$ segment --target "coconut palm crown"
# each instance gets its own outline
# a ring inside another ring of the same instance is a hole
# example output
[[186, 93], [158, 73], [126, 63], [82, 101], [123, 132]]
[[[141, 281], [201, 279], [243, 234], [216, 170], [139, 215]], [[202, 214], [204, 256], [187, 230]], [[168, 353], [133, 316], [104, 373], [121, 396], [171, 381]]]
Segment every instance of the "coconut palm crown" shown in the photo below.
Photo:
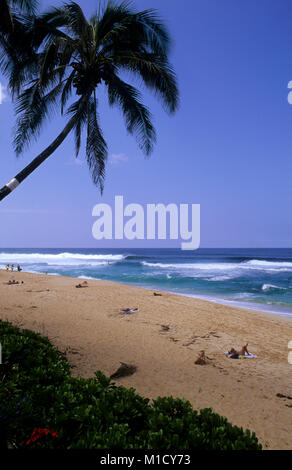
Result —
[[97, 96], [100, 86], [105, 87], [110, 106], [118, 106], [124, 115], [127, 132], [136, 135], [141, 150], [147, 155], [151, 153], [156, 137], [151, 114], [141, 101], [141, 94], [133, 85], [126, 82], [120, 77], [125, 72], [130, 72], [133, 77], [139, 79], [160, 98], [165, 109], [170, 113], [174, 113], [178, 106], [178, 91], [175, 74], [168, 60], [170, 40], [167, 30], [158, 18], [155, 9], [138, 12], [127, 2], [118, 4], [109, 1], [102, 12], [96, 12], [88, 22], [79, 4], [72, 2], [68, 3], [59, 8], [54, 8], [27, 23], [31, 39], [31, 60], [13, 65], [9, 83], [12, 92], [21, 91], [16, 100], [17, 119], [14, 142], [16, 153], [20, 154], [33, 138], [37, 138], [46, 118], [50, 117], [53, 106], [58, 107], [67, 117], [67, 122], [64, 128], [54, 141], [21, 172], [0, 190], [0, 200], [6, 196], [36, 168], [55, 151], [71, 131], [75, 133], [76, 156], [80, 150], [82, 131], [86, 129], [86, 156], [94, 183], [103, 190], [107, 152], [107, 145], [103, 136], [99, 121]]

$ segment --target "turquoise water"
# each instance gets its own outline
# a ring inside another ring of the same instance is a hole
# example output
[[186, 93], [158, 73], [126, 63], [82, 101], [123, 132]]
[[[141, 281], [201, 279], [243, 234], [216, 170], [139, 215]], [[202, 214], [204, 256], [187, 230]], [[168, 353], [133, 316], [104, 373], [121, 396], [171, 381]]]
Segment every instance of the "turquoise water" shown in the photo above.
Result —
[[194, 251], [183, 251], [179, 249], [71, 249], [62, 248], [58, 249], [0, 249], [0, 268], [4, 268], [7, 263], [14, 264], [21, 264], [24, 271], [62, 275], [91, 279], [101, 279], [121, 282], [129, 284], [203, 298], [230, 304], [243, 306], [276, 313], [292, 317], [292, 249], [201, 249]]

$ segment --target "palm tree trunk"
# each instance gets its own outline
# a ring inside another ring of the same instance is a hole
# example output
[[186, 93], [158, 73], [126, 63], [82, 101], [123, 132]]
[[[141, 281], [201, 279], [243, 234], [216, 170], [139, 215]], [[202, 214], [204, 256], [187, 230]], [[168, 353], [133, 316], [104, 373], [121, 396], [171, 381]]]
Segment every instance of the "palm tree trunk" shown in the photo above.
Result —
[[[0, 202], [7, 196], [25, 179], [37, 168], [59, 147], [73, 128], [79, 117], [78, 111], [68, 122], [62, 131], [52, 143], [42, 152], [28, 165], [19, 173], [11, 180], [4, 186], [0, 190]], [[82, 105], [88, 99], [88, 95], [85, 95], [80, 102], [80, 109]]]

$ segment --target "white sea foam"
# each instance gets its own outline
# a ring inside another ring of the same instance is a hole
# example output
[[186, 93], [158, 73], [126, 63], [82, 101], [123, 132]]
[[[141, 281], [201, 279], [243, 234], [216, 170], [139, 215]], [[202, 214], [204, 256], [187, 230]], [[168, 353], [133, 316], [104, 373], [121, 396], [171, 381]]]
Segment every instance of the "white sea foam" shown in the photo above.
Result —
[[219, 270], [234, 269], [238, 267], [238, 265], [230, 263], [174, 263], [170, 264], [166, 263], [151, 263], [143, 261], [142, 260], [142, 264], [145, 266], [166, 269], [178, 269], [201, 270], [212, 271]]
[[96, 266], [106, 264], [113, 262], [119, 261], [125, 258], [125, 255], [101, 254], [90, 254], [72, 253], [66, 252], [57, 254], [43, 253], [2, 253], [0, 255], [0, 263], [7, 264], [5, 263], [34, 264], [41, 264], [65, 266], [80, 265], [92, 265]]
[[144, 261], [141, 263], [145, 266], [156, 268], [166, 269], [183, 270], [192, 270], [196, 272], [201, 271], [207, 271], [215, 273], [219, 271], [233, 271], [237, 270], [238, 272], [243, 271], [254, 270], [280, 272], [292, 271], [292, 262], [278, 261], [280, 262], [274, 262], [262, 260], [255, 260], [257, 259], [236, 263], [170, 263], [151, 263]]
[[[225, 276], [231, 276], [240, 275], [240, 271], [255, 270], [277, 272], [281, 272], [292, 271], [292, 262], [286, 261], [269, 261], [257, 259], [245, 261], [239, 263], [211, 262], [172, 263], [150, 262], [142, 261], [142, 266], [158, 269], [162, 269], [184, 271], [188, 273], [199, 274], [202, 272], [207, 272], [214, 275], [211, 280], [215, 281], [229, 279]], [[113, 263], [125, 259], [127, 255], [119, 254], [90, 254], [63, 252], [58, 254], [46, 253], [2, 253], [0, 255], [0, 264], [4, 265], [8, 263], [33, 264], [42, 264], [63, 266], [84, 265], [101, 266], [109, 263]], [[219, 277], [222, 270], [224, 273], [223, 278]], [[219, 276], [216, 278], [216, 273]]]
[[263, 284], [262, 289], [263, 291], [272, 290], [270, 289], [275, 289], [286, 290], [287, 288], [281, 286], [277, 286], [272, 284]]
[[234, 298], [235, 302], [236, 300], [247, 299], [251, 299], [255, 297], [254, 294], [247, 292], [241, 292], [234, 294]]
[[98, 278], [89, 276], [87, 276], [81, 275], [77, 277], [80, 279], [84, 279], [95, 280], [99, 280]]
[[260, 260], [254, 259], [256, 260], [250, 260], [246, 262], [243, 263], [242, 266], [249, 269], [255, 269], [267, 271], [292, 271], [292, 262], [280, 261], [270, 261]]
[[224, 275], [220, 276], [215, 276], [208, 279], [210, 281], [216, 282], [217, 281], [222, 281], [234, 279], [237, 276], [235, 275]]

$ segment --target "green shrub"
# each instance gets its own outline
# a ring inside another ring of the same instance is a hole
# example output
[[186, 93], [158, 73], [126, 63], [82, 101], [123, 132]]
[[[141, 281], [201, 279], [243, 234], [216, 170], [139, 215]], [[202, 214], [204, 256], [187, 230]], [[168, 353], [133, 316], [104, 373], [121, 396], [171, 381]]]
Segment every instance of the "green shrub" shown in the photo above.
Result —
[[95, 377], [87, 379], [71, 377], [71, 367], [60, 352], [55, 349], [47, 338], [28, 330], [21, 330], [6, 322], [0, 321], [0, 341], [2, 345], [3, 364], [0, 370], [0, 446], [5, 447], [9, 444], [19, 448], [29, 447], [71, 449], [86, 448], [99, 449], [200, 449], [204, 450], [241, 449], [262, 449], [255, 435], [229, 423], [226, 418], [214, 413], [212, 409], [204, 409], [197, 413], [188, 401], [171, 397], [157, 398], [151, 405], [149, 400], [138, 395], [135, 390], [116, 385], [101, 372], [96, 372]]

